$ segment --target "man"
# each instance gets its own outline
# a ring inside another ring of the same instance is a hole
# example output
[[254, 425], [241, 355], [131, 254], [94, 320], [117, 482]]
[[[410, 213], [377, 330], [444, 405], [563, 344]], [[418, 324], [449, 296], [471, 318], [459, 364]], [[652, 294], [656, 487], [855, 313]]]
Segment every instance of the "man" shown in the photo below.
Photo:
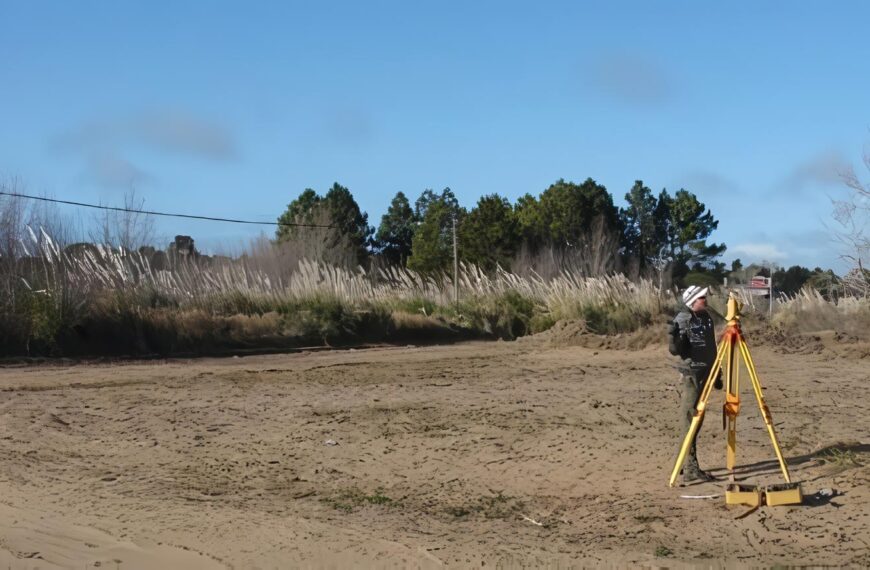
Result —
[[[669, 325], [669, 351], [681, 360], [677, 367], [681, 374], [682, 392], [680, 409], [682, 432], [683, 437], [688, 432], [701, 393], [717, 355], [717, 350], [713, 322], [707, 310], [706, 297], [709, 289], [691, 285], [681, 294], [685, 307]], [[715, 480], [712, 476], [700, 469], [696, 454], [697, 432], [689, 449], [682, 473], [684, 483]], [[714, 388], [722, 389], [721, 374], [715, 381]]]

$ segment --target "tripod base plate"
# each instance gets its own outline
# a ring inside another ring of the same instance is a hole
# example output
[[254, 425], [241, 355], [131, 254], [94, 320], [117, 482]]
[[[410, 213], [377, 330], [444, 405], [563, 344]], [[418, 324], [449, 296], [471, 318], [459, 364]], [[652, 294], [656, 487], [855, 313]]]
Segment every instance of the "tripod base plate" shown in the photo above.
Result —
[[802, 492], [799, 483], [785, 483], [787, 484], [771, 485], [766, 488], [765, 495], [766, 502], [768, 506], [791, 505], [802, 504]]
[[803, 499], [800, 483], [787, 483], [783, 484], [770, 485], [765, 488], [760, 488], [755, 486], [734, 484], [729, 485], [726, 490], [726, 505], [746, 505], [752, 507], [757, 507], [763, 505], [776, 506], [801, 504]]
[[762, 503], [762, 494], [761, 490], [754, 486], [731, 484], [726, 488], [726, 504], [731, 505], [746, 505], [752, 507], [759, 507]]

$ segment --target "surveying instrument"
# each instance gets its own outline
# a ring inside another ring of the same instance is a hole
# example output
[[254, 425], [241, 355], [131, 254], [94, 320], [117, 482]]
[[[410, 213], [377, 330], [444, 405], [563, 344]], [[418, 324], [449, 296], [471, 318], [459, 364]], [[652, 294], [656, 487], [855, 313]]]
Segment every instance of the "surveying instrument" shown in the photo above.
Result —
[[[756, 507], [766, 500], [767, 505], [782, 504], [800, 504], [802, 500], [799, 486], [791, 483], [789, 472], [776, 436], [771, 413], [765, 401], [758, 376], [740, 325], [742, 306], [734, 291], [730, 291], [727, 303], [726, 325], [717, 350], [717, 355], [699, 398], [689, 430], [684, 439], [668, 483], [672, 488], [685, 462], [688, 451], [704, 417], [714, 382], [721, 370], [725, 374], [725, 402], [723, 408], [723, 427], [727, 427], [727, 442], [726, 465], [731, 483], [726, 492], [726, 504], [749, 504]], [[765, 492], [753, 487], [733, 484], [735, 480], [734, 471], [736, 456], [736, 434], [737, 418], [740, 409], [738, 352], [742, 358], [765, 424], [787, 485], [769, 486]]]

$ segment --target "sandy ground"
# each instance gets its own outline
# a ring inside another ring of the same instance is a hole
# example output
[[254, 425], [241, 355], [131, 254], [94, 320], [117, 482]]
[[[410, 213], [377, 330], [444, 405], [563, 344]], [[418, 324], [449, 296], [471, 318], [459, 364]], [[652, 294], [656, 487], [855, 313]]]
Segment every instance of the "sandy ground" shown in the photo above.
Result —
[[[562, 346], [535, 339], [524, 342], [472, 343], [445, 347], [376, 349], [185, 361], [6, 368], [0, 370], [0, 568], [240, 568], [449, 567], [646, 566], [870, 565], [870, 359], [833, 357], [830, 353], [785, 355], [765, 345], [752, 350], [794, 479], [802, 480], [808, 504], [800, 507], [766, 507], [737, 520], [748, 509], [723, 505], [724, 481], [671, 489], [666, 484], [679, 442], [676, 377], [661, 345], [635, 351]], [[758, 484], [781, 481], [770, 443], [747, 385], [738, 428], [739, 479]], [[699, 443], [701, 465], [723, 474], [725, 443], [719, 411], [723, 394], [716, 393]], [[721, 495], [711, 500], [680, 498], [684, 495]], [[822, 488], [836, 491], [833, 498], [816, 495]]]

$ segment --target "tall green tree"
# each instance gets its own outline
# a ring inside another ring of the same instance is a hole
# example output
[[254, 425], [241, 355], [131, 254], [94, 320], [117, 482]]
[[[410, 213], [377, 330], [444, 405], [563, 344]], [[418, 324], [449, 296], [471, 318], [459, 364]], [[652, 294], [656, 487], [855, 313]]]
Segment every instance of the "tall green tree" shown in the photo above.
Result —
[[430, 204], [438, 202], [443, 202], [453, 209], [458, 210], [459, 206], [458, 201], [451, 189], [447, 186], [441, 193], [437, 193], [430, 189], [426, 189], [422, 192], [420, 197], [415, 202], [415, 215], [418, 221], [423, 220], [426, 216]]
[[368, 214], [362, 211], [349, 190], [335, 182], [328, 192], [324, 196], [323, 203], [326, 207], [333, 225], [336, 227], [339, 238], [348, 240], [355, 253], [359, 264], [365, 264], [368, 258], [374, 230], [368, 223]]
[[417, 201], [417, 214], [421, 218], [412, 240], [412, 253], [408, 261], [408, 267], [416, 271], [427, 273], [432, 273], [447, 270], [452, 262], [453, 252], [453, 242], [452, 227], [455, 216], [457, 225], [461, 226], [463, 212], [459, 207], [455, 196], [449, 188], [445, 188], [440, 195], [430, 190], [426, 190]]
[[[287, 209], [277, 220], [282, 224], [275, 233], [279, 242], [296, 239], [325, 239], [325, 246], [335, 248], [344, 247], [349, 248], [357, 263], [363, 264], [367, 262], [373, 229], [368, 224], [368, 215], [362, 212], [349, 190], [335, 182], [322, 198], [313, 189], [306, 189], [299, 197], [289, 204]], [[312, 224], [328, 226], [325, 230], [295, 226], [290, 224]]]
[[773, 279], [774, 288], [783, 293], [789, 295], [793, 295], [799, 292], [812, 276], [813, 272], [808, 268], [797, 265], [784, 269], [781, 268], [773, 273]]
[[626, 257], [636, 259], [641, 269], [645, 268], [659, 253], [665, 243], [666, 237], [665, 232], [661, 231], [661, 225], [657, 224], [656, 211], [658, 201], [649, 188], [643, 185], [643, 181], [637, 180], [625, 197], [628, 206], [619, 210], [623, 228], [623, 246]]
[[653, 215], [656, 234], [659, 242], [657, 257], [671, 260], [672, 256], [672, 249], [671, 245], [675, 238], [675, 233], [672, 226], [671, 213], [671, 208], [673, 199], [665, 188], [658, 195]]
[[412, 242], [418, 219], [407, 198], [400, 190], [392, 200], [387, 212], [382, 218], [375, 239], [380, 252], [389, 263], [405, 266], [412, 251]]
[[573, 248], [588, 238], [597, 220], [602, 221], [604, 230], [609, 232], [619, 230], [619, 213], [613, 202], [612, 197], [605, 187], [589, 178], [580, 185], [560, 179], [549, 187], [541, 194], [539, 202], [540, 213], [548, 241], [553, 245], [560, 248]]
[[285, 211], [278, 218], [279, 225], [276, 231], [276, 240], [283, 241], [296, 237], [301, 229], [293, 224], [314, 224], [318, 210], [317, 206], [321, 203], [322, 199], [313, 189], [307, 188], [295, 199], [290, 203]]
[[519, 198], [514, 207], [514, 214], [516, 219], [521, 241], [529, 250], [534, 252], [544, 245], [548, 242], [548, 232], [544, 222], [539, 201], [535, 196], [527, 193]]
[[463, 220], [459, 233], [459, 247], [462, 259], [475, 264], [485, 270], [492, 270], [498, 265], [507, 269], [518, 248], [520, 239], [519, 226], [513, 209], [507, 199], [496, 194], [480, 197], [477, 204]]
[[665, 189], [659, 196], [655, 217], [657, 227], [666, 237], [666, 244], [663, 254], [672, 265], [674, 278], [679, 282], [692, 267], [711, 267], [714, 262], [726, 249], [725, 244], [707, 243], [707, 239], [718, 226], [718, 222], [707, 207], [691, 192], [681, 189], [672, 198]]

